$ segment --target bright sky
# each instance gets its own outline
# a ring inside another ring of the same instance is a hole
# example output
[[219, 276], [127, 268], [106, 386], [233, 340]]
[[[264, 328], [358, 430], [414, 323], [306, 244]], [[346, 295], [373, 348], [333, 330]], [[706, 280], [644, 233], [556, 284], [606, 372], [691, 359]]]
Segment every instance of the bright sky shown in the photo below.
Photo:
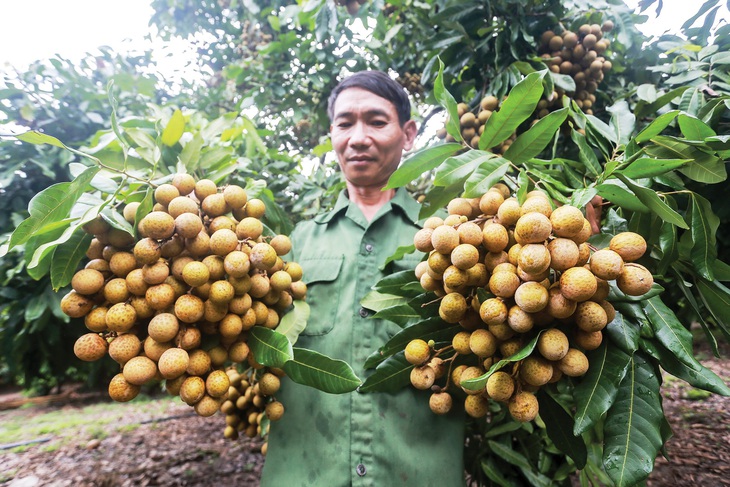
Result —
[[[23, 70], [32, 61], [53, 57], [55, 53], [74, 60], [102, 45], [109, 45], [119, 52], [144, 49], [145, 45], [144, 37], [150, 30], [148, 23], [152, 13], [149, 0], [35, 0], [31, 1], [9, 0], [0, 0], [0, 71], [6, 70], [9, 64]], [[659, 21], [654, 21], [643, 29], [647, 35], [660, 34], [668, 30], [675, 31], [700, 6], [695, 0], [664, 0], [664, 7]], [[180, 68], [185, 60], [165, 58], [164, 62], [169, 64], [171, 69]], [[636, 5], [639, 0], [626, 0], [629, 5]], [[730, 16], [725, 15], [725, 20], [730, 20]], [[723, 10], [727, 15], [727, 6]], [[161, 55], [158, 61], [164, 61]]]

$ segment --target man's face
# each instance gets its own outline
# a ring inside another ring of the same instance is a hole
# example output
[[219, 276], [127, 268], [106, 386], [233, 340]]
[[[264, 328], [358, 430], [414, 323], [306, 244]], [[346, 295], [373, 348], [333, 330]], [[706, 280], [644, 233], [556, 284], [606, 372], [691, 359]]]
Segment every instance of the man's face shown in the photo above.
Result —
[[348, 88], [340, 93], [336, 100], [334, 107], [333, 121], [330, 129], [333, 146], [340, 166], [348, 182], [359, 187], [384, 187], [389, 177], [397, 168], [404, 150], [411, 150], [417, 132], [415, 122], [411, 120], [400, 126], [395, 106], [389, 101], [369, 91], [359, 88]]

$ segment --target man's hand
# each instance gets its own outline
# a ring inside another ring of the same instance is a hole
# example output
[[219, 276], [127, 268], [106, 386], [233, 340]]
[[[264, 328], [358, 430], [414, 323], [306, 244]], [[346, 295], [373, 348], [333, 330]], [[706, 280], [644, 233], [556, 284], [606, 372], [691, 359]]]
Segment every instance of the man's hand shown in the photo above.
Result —
[[595, 195], [586, 207], [586, 218], [589, 222], [592, 230], [592, 234], [596, 234], [600, 233], [600, 225], [602, 210], [603, 203], [603, 199], [600, 195]]

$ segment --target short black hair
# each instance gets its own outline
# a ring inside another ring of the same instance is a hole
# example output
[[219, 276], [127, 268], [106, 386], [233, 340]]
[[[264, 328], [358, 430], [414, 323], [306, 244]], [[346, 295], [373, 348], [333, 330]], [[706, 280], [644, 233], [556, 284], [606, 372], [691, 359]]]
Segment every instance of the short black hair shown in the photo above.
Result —
[[410, 101], [403, 87], [385, 73], [381, 71], [369, 70], [356, 73], [344, 79], [334, 88], [329, 97], [327, 113], [332, 123], [334, 116], [334, 106], [337, 98], [342, 91], [351, 88], [360, 88], [366, 90], [391, 102], [395, 106], [401, 127], [411, 118], [411, 108]]

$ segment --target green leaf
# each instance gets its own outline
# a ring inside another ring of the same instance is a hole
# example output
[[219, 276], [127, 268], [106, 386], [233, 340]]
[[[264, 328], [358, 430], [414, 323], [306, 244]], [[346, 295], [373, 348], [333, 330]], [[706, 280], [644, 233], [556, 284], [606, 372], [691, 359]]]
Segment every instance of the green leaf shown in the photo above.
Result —
[[571, 139], [575, 142], [579, 149], [579, 158], [589, 172], [594, 176], [599, 176], [602, 170], [601, 166], [592, 148], [588, 144], [585, 136], [573, 128], [571, 131]]
[[434, 83], [434, 95], [441, 106], [447, 110], [448, 116], [446, 123], [447, 132], [458, 142], [463, 140], [461, 134], [457, 106], [455, 99], [444, 86], [443, 77], [444, 62], [438, 57], [439, 69], [437, 77]]
[[713, 137], [717, 135], [714, 130], [702, 121], [695, 117], [689, 115], [685, 113], [681, 113], [678, 117], [678, 122], [681, 130], [686, 139], [697, 141], [701, 141], [709, 137]]
[[401, 260], [405, 255], [409, 254], [414, 253], [416, 249], [414, 244], [404, 246], [400, 246], [396, 249], [394, 253], [387, 258], [379, 268], [380, 270], [384, 270], [387, 265], [391, 262]]
[[184, 133], [185, 123], [185, 119], [180, 109], [176, 109], [170, 119], [161, 136], [162, 143], [168, 146], [172, 146], [178, 142]]
[[428, 192], [423, 202], [418, 216], [419, 220], [429, 217], [438, 211], [446, 207], [449, 201], [463, 192], [463, 181], [459, 181], [446, 187], [435, 187]]
[[673, 110], [659, 116], [655, 119], [634, 138], [636, 143], [642, 143], [648, 141], [659, 134], [679, 115], [680, 111], [678, 110]]
[[662, 368], [674, 376], [686, 381], [693, 386], [702, 389], [724, 396], [730, 396], [730, 389], [721, 378], [709, 369], [705, 367], [696, 360], [691, 364], [685, 363], [677, 359], [676, 355], [660, 344], [646, 339], [642, 339], [641, 343], [643, 351], [644, 350], [658, 361]]
[[655, 191], [643, 187], [633, 182], [619, 173], [618, 178], [627, 185], [640, 201], [649, 208], [662, 219], [671, 223], [681, 228], [687, 229], [689, 228], [683, 218], [660, 198]]
[[611, 118], [609, 122], [609, 126], [616, 135], [616, 138], [619, 143], [624, 145], [628, 143], [631, 135], [635, 128], [636, 117], [630, 110], [628, 104], [624, 99], [605, 109], [611, 114]]
[[646, 301], [644, 308], [647, 317], [653, 326], [656, 339], [676, 356], [678, 360], [686, 364], [692, 364], [695, 360], [693, 355], [692, 336], [689, 330], [684, 327], [679, 321], [673, 311], [661, 301], [660, 297], [654, 297]]
[[[637, 325], [631, 322], [621, 313], [617, 311], [614, 320], [605, 327], [604, 335], [610, 338], [612, 342], [629, 355], [633, 354], [638, 349], [639, 339], [639, 329]], [[642, 312], [642, 318], [644, 317]]]
[[517, 164], [523, 163], [536, 156], [548, 145], [562, 125], [567, 117], [569, 110], [568, 108], [563, 108], [550, 113], [545, 117], [541, 119], [531, 128], [518, 136], [505, 153], [503, 157]]
[[693, 264], [702, 277], [712, 281], [713, 277], [713, 270], [717, 256], [716, 239], [716, 234], [720, 224], [720, 219], [713, 213], [711, 205], [709, 201], [696, 193], [692, 193], [691, 204], [691, 232], [693, 245], [690, 255]]
[[702, 300], [727, 337], [730, 337], [730, 289], [716, 281], [709, 281], [699, 277], [696, 282]]
[[607, 182], [596, 186], [599, 195], [605, 199], [625, 209], [637, 212], [647, 213], [650, 211], [649, 208], [642, 204], [633, 193], [629, 191], [625, 185], [616, 180], [610, 180], [613, 182]]
[[570, 415], [552, 396], [541, 389], [537, 395], [539, 402], [539, 408], [541, 417], [548, 420], [545, 421], [546, 430], [549, 437], [557, 448], [571, 458], [578, 469], [583, 469], [587, 461], [587, 449], [584, 441], [580, 434], [573, 434], [575, 424], [574, 420]]
[[473, 197], [478, 197], [482, 195], [497, 183], [501, 181], [503, 176], [508, 172], [511, 166], [509, 161], [501, 157], [495, 157], [480, 164], [468, 178], [464, 185], [464, 197], [468, 198]]
[[477, 167], [495, 157], [493, 153], [476, 150], [470, 150], [456, 156], [450, 157], [443, 162], [436, 170], [433, 184], [436, 186], [448, 186], [459, 183], [469, 177]]
[[397, 324], [403, 328], [409, 321], [420, 318], [420, 315], [412, 307], [407, 304], [402, 304], [381, 310], [375, 313], [371, 318], [387, 320]]
[[385, 277], [375, 284], [372, 289], [381, 293], [409, 297], [413, 297], [419, 293], [408, 292], [404, 293], [402, 288], [407, 284], [413, 282], [417, 282], [414, 271], [412, 270], [403, 270], [405, 271], [396, 272]]
[[79, 263], [85, 256], [93, 236], [80, 230], [75, 232], [66, 243], [55, 248], [51, 264], [51, 281], [54, 292], [70, 283], [77, 269]]
[[282, 368], [287, 361], [293, 359], [293, 350], [292, 345], [286, 336], [275, 331], [261, 326], [254, 326], [249, 332], [249, 339], [248, 343], [255, 359], [259, 363], [266, 366]]
[[654, 461], [662, 445], [661, 427], [663, 415], [661, 402], [659, 374], [641, 354], [637, 353], [632, 357], [624, 377], [620, 384], [615, 403], [608, 411], [604, 425], [604, 439], [605, 443], [603, 458], [605, 469], [617, 487], [632, 486], [644, 480], [653, 469]]
[[294, 347], [293, 352], [293, 358], [284, 363], [283, 368], [287, 376], [294, 382], [311, 387], [330, 394], [341, 394], [354, 391], [360, 386], [361, 381], [350, 366], [344, 361], [331, 358], [311, 350]]
[[397, 188], [405, 186], [425, 173], [434, 169], [440, 165], [444, 160], [463, 149], [462, 144], [452, 143], [446, 143], [422, 149], [408, 157], [390, 177], [387, 184], [384, 189], [388, 189]]
[[517, 466], [525, 476], [529, 479], [530, 485], [536, 486], [551, 485], [550, 479], [538, 472], [529, 462], [528, 458], [515, 450], [512, 446], [508, 446], [500, 442], [492, 440], [487, 441], [489, 447], [494, 454], [511, 464]]
[[373, 290], [360, 300], [360, 304], [365, 308], [377, 312], [382, 310], [388, 308], [404, 304], [407, 302], [407, 298], [398, 295], [378, 292]]
[[310, 307], [305, 301], [299, 300], [293, 300], [293, 308], [282, 317], [276, 331], [286, 336], [289, 341], [292, 345], [295, 344], [298, 339], [299, 334], [306, 328], [307, 321], [310, 315]]
[[663, 136], [658, 136], [651, 139], [657, 146], [645, 148], [648, 153], [660, 158], [692, 159], [693, 161], [679, 169], [688, 178], [698, 182], [711, 184], [725, 181], [727, 177], [727, 173], [724, 162], [719, 158], [705, 152], [682, 141]]
[[522, 360], [531, 354], [535, 347], [538, 339], [542, 331], [540, 331], [535, 337], [516, 353], [493, 364], [487, 372], [481, 376], [473, 379], [469, 379], [462, 382], [460, 384], [463, 388], [472, 391], [476, 391], [483, 390], [489, 377], [495, 372], [499, 370], [509, 363], [516, 362]]
[[623, 379], [632, 356], [605, 340], [597, 349], [586, 353], [590, 366], [582, 380], [573, 393], [576, 403], [575, 422], [573, 433], [579, 435], [589, 430], [612, 406], [616, 398], [620, 384]]
[[625, 168], [618, 171], [626, 177], [634, 179], [638, 179], [656, 176], [660, 175], [680, 167], [692, 161], [689, 159], [666, 159], [640, 158], [631, 163]]
[[406, 345], [412, 340], [418, 338], [428, 341], [432, 339], [437, 343], [449, 340], [459, 331], [460, 325], [455, 326], [449, 325], [444, 322], [438, 317], [433, 317], [413, 324], [401, 330], [392, 337], [381, 347], [368, 358], [366, 362], [366, 368], [370, 368], [381, 361], [405, 349]]
[[10, 237], [9, 249], [26, 242], [35, 234], [42, 232], [45, 225], [53, 225], [57, 222], [68, 217], [70, 211], [74, 204], [85, 191], [94, 175], [99, 171], [98, 167], [92, 166], [87, 169], [71, 182], [57, 183], [45, 189], [33, 197], [29, 203], [29, 210], [30, 216], [19, 225]]
[[404, 350], [389, 357], [378, 365], [373, 374], [368, 377], [358, 389], [359, 392], [386, 392], [393, 393], [410, 384], [410, 371], [414, 366], [405, 359]]
[[494, 112], [488, 121], [479, 142], [479, 149], [484, 150], [494, 147], [503, 142], [513, 134], [519, 125], [529, 118], [532, 114], [543, 93], [542, 81], [547, 71], [540, 71], [529, 74], [512, 89], [498, 111]]

